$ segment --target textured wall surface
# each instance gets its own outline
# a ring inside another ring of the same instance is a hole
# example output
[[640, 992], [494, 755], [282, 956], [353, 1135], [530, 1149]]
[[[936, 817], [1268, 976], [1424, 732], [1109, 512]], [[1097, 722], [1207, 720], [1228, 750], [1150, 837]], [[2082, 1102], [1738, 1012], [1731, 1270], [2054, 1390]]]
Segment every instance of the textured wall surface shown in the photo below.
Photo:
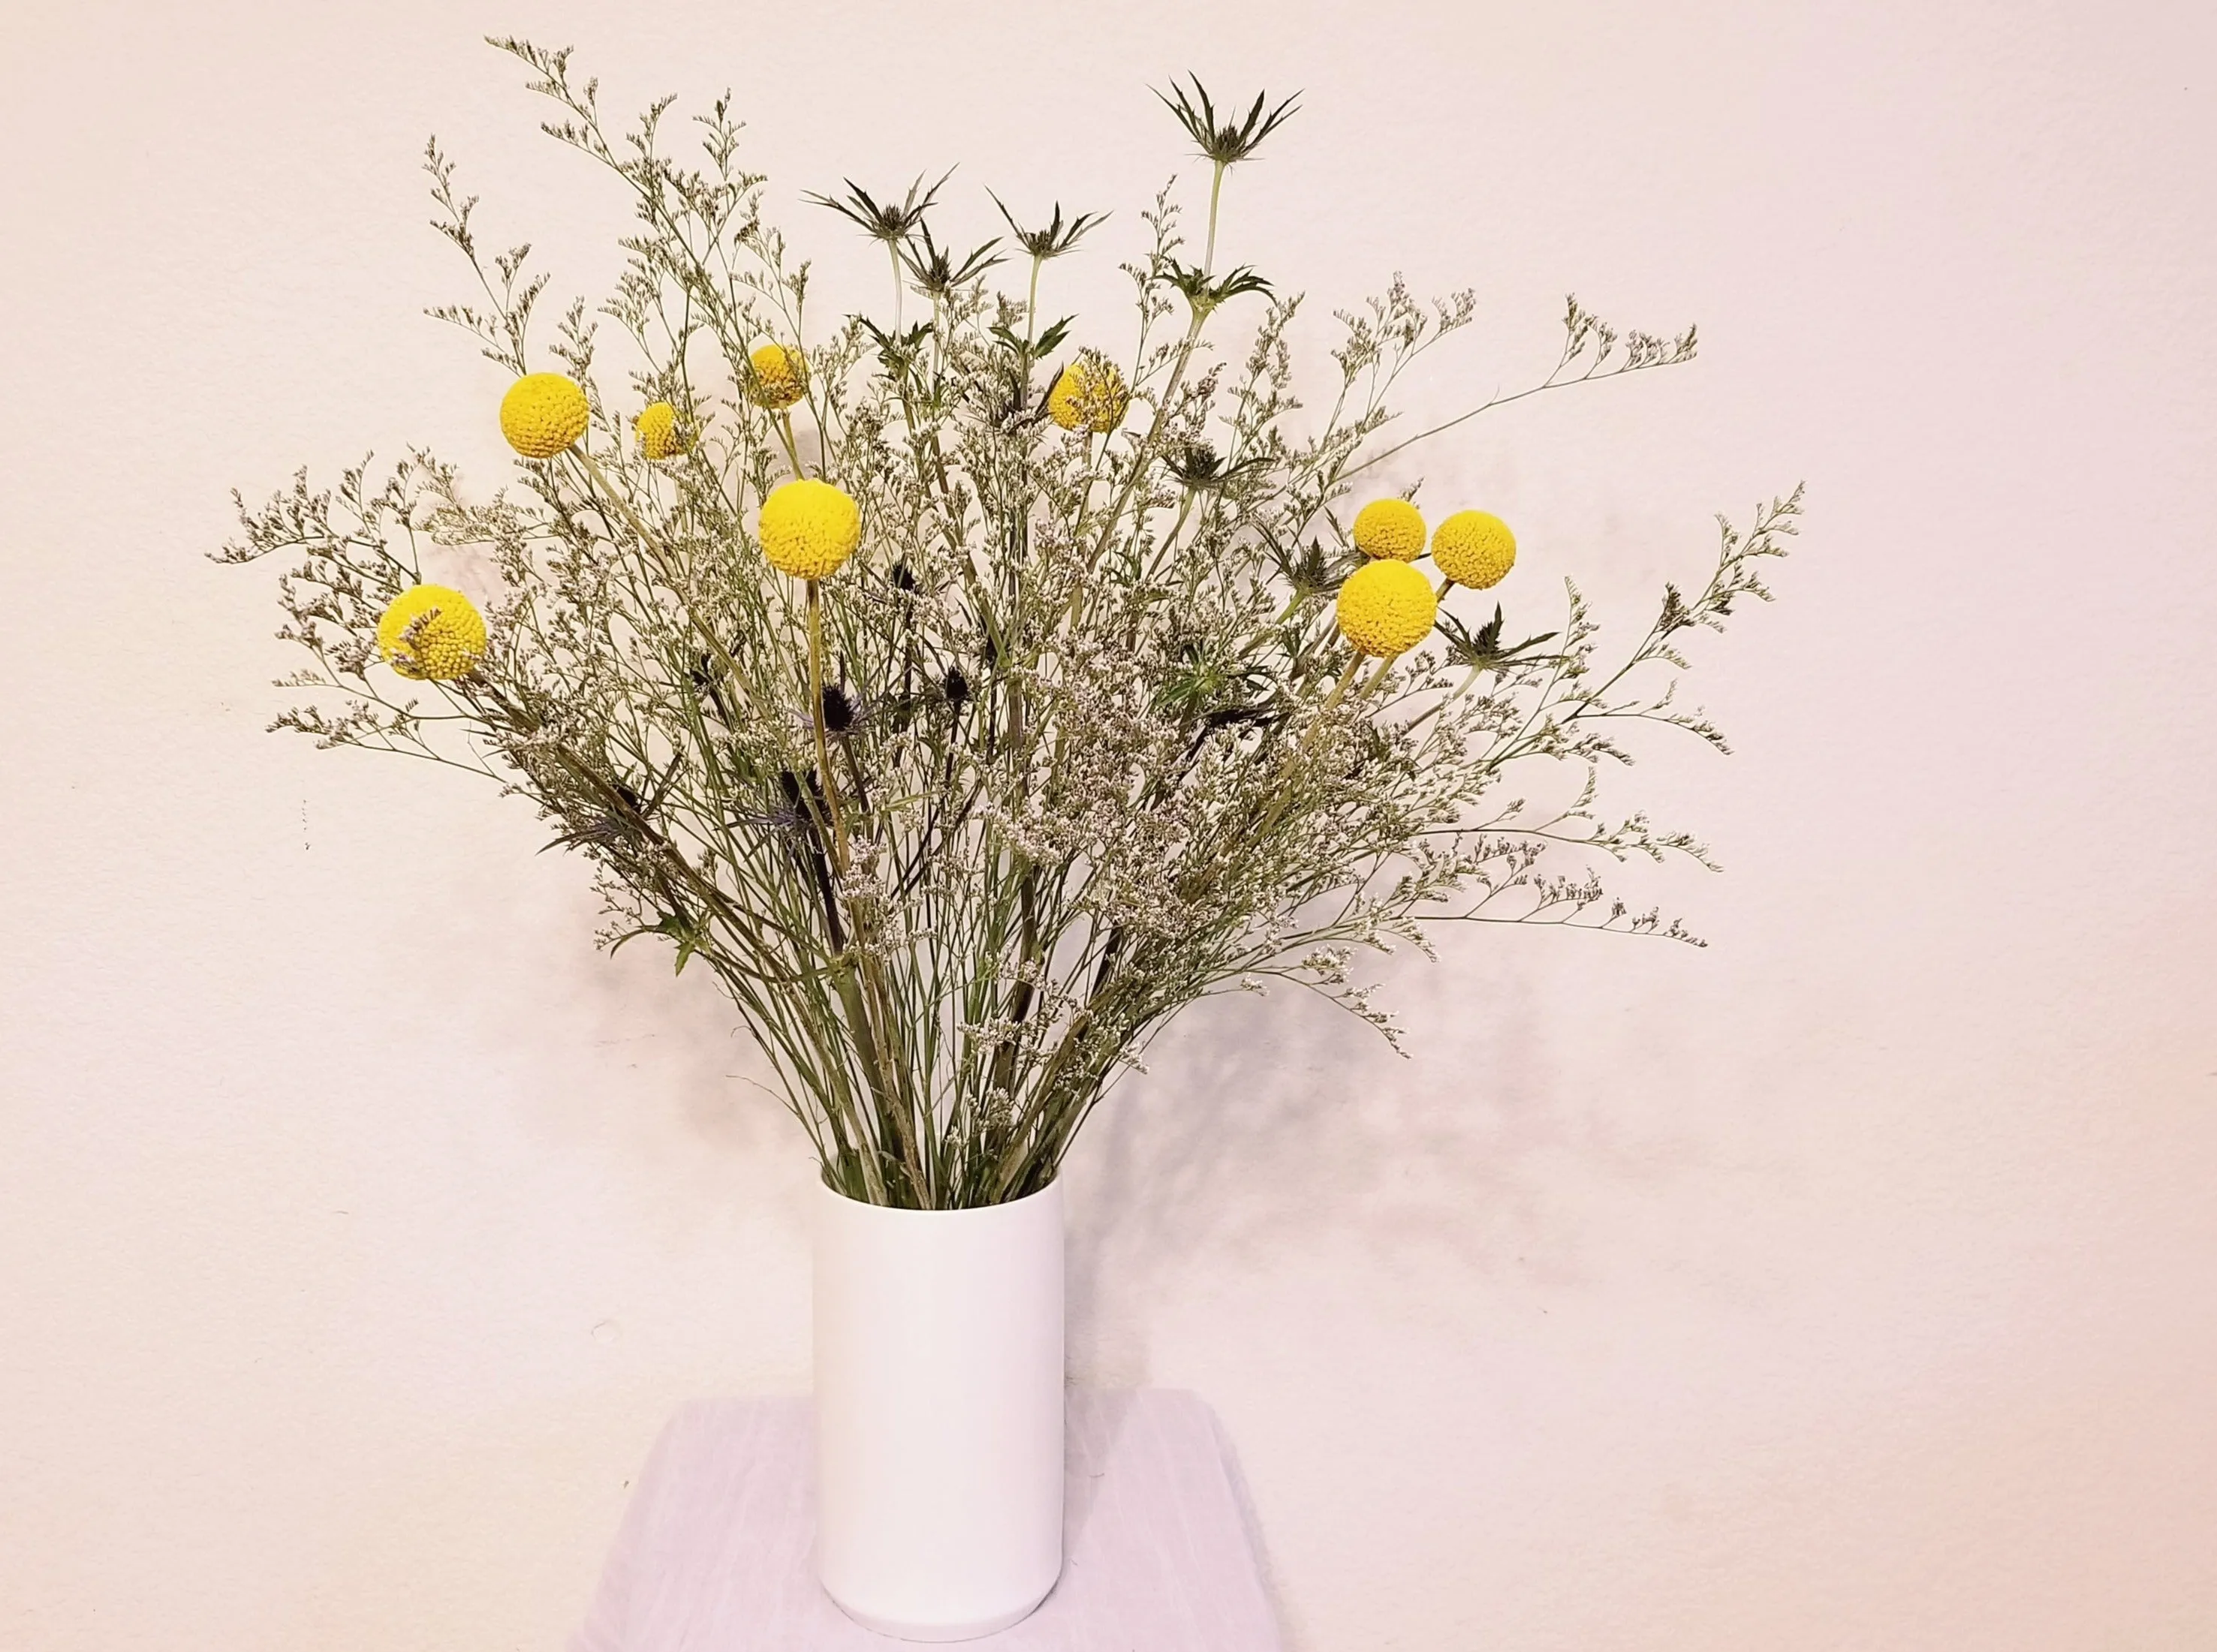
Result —
[[493, 482], [499, 373], [419, 311], [464, 293], [414, 167], [433, 130], [459, 157], [491, 239], [533, 238], [572, 291], [605, 279], [625, 210], [613, 187], [540, 137], [518, 75], [475, 37], [516, 26], [578, 46], [614, 109], [735, 85], [777, 209], [838, 293], [874, 273], [856, 239], [800, 193], [960, 163], [949, 229], [992, 228], [982, 188], [1119, 213], [1049, 303], [1108, 326], [1146, 195], [1188, 160], [1146, 87], [1190, 66], [1225, 88], [1305, 88], [1306, 108], [1228, 194], [1226, 253], [1312, 295], [1315, 367], [1330, 311], [1405, 271], [1421, 291], [1476, 284], [1482, 323], [1431, 363], [1411, 401], [1443, 412], [1546, 367], [1565, 290], [1631, 326], [1703, 325], [1699, 364], [1509, 410], [1435, 451], [1426, 497], [1486, 503], [1519, 525], [1526, 561], [1504, 595], [1546, 624], [1568, 570], [1620, 629], [1712, 554], [1709, 517], [1810, 478], [1810, 529], [1771, 608], [1699, 650], [1692, 690], [1736, 737], [1732, 759], [1658, 740], [1615, 795], [1699, 828], [1729, 868], [1632, 878], [1710, 937], [1711, 949], [1490, 928], [1386, 970], [1416, 1052], [1404, 1063], [1320, 1006], [1272, 997], [1195, 1014], [1102, 1119], [1075, 1169], [1075, 1359], [1081, 1379], [1198, 1389], [1242, 1447], [1295, 1646], [1658, 1652], [2181, 1652], [2217, 1645], [2217, 888], [2212, 449], [2213, 31], [2201, 6], [1158, 5], [293, 7], [9, 7], [0, 58], [0, 1645], [74, 1652], [555, 1647], [577, 1618], [647, 1441], [681, 1400], [806, 1384], [801, 1147], [707, 983], [639, 948], [600, 958], [581, 865], [549, 854], [528, 808], [454, 775], [263, 736], [281, 669], [268, 576], [201, 560], [230, 530], [225, 496], [425, 441]]

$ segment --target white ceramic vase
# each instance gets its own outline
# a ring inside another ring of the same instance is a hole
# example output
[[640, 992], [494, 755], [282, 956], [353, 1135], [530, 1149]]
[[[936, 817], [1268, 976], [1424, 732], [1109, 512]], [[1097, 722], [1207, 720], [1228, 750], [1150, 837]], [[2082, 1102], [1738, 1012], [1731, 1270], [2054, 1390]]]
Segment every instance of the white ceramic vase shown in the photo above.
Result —
[[876, 1632], [917, 1641], [959, 1641], [992, 1633], [1027, 1617], [1052, 1589], [1062, 1569], [1064, 1482], [1064, 1212], [1059, 1182], [1017, 1201], [983, 1209], [923, 1211], [871, 1206], [824, 1188], [818, 1198], [813, 1286], [818, 1575], [829, 1595], [850, 1617]]

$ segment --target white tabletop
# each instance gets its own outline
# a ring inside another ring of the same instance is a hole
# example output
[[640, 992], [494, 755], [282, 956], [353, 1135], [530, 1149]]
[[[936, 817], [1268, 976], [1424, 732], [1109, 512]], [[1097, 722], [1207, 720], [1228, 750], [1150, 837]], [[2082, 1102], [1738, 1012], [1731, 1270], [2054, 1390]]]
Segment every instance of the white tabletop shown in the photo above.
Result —
[[[967, 1645], [1001, 1652], [1281, 1652], [1280, 1636], [1237, 1465], [1214, 1416], [1197, 1396], [1175, 1390], [1070, 1392], [1065, 1574], [1047, 1602], [1025, 1622]], [[908, 1644], [877, 1636], [847, 1619], [820, 1590], [812, 1567], [813, 1494], [810, 1410], [805, 1400], [701, 1401], [682, 1409], [664, 1429], [634, 1490], [587, 1622], [571, 1652], [881, 1652]]]

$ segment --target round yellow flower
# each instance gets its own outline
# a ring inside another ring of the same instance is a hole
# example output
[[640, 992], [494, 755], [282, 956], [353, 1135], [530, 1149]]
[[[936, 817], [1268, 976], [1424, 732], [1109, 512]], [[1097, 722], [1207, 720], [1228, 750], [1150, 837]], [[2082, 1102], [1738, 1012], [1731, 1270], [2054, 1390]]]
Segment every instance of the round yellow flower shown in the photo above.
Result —
[[420, 583], [403, 593], [388, 606], [377, 624], [376, 638], [380, 652], [399, 675], [414, 680], [447, 681], [466, 676], [485, 656], [488, 633], [482, 616], [462, 592], [442, 586]]
[[1432, 544], [1432, 559], [1442, 575], [1461, 586], [1483, 589], [1498, 583], [1510, 571], [1516, 559], [1516, 546], [1514, 533], [1500, 518], [1482, 511], [1468, 510], [1452, 515], [1436, 529]]
[[569, 449], [587, 429], [590, 410], [585, 393], [577, 383], [561, 373], [539, 373], [519, 378], [506, 392], [498, 412], [503, 434], [516, 452], [530, 459], [551, 459]]
[[676, 457], [685, 452], [689, 443], [678, 425], [676, 410], [667, 402], [656, 402], [646, 408], [633, 421], [642, 455], [652, 462]]
[[1066, 367], [1059, 377], [1048, 398], [1048, 410], [1055, 423], [1065, 430], [1083, 430], [1095, 435], [1112, 431], [1122, 422], [1129, 406], [1129, 393], [1119, 369], [1099, 353], [1087, 349]]
[[777, 412], [793, 405], [805, 396], [808, 383], [806, 361], [801, 351], [769, 342], [756, 348], [750, 356], [750, 372], [745, 389], [750, 398], [763, 408]]
[[815, 479], [799, 479], [781, 484], [769, 494], [759, 511], [757, 533], [766, 558], [779, 570], [799, 579], [820, 580], [837, 571], [854, 552], [860, 537], [860, 512], [854, 500], [836, 486]]
[[1358, 652], [1388, 660], [1417, 645], [1430, 633], [1436, 618], [1437, 599], [1429, 579], [1409, 563], [1383, 558], [1365, 564], [1343, 582], [1337, 598], [1337, 618], [1340, 631]]
[[1401, 498], [1380, 498], [1363, 506], [1356, 515], [1352, 528], [1353, 543], [1365, 556], [1412, 562], [1423, 552], [1426, 529], [1423, 519], [1413, 504]]

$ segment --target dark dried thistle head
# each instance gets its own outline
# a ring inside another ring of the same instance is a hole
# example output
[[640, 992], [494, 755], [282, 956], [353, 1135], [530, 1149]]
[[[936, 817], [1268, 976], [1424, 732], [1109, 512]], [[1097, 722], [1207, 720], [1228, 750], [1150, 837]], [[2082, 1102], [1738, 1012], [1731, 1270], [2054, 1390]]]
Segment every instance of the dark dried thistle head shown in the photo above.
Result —
[[950, 250], [938, 247], [927, 224], [919, 224], [914, 233], [899, 246], [900, 260], [925, 296], [942, 301], [1003, 261], [992, 250], [998, 245], [998, 237], [992, 237], [958, 260]]
[[1174, 77], [1170, 94], [1158, 91], [1155, 95], [1173, 113], [1204, 157], [1224, 168], [1250, 158], [1263, 139], [1298, 110], [1298, 93], [1269, 108], [1267, 93], [1259, 93], [1244, 117], [1235, 119], [1228, 108], [1221, 119], [1209, 93], [1195, 76], [1188, 75], [1188, 86], [1180, 86]]
[[1208, 442], [1190, 441], [1176, 447], [1164, 460], [1165, 467], [1182, 485], [1200, 491], [1215, 491], [1268, 465], [1267, 458], [1257, 457], [1228, 464]]
[[921, 226], [938, 193], [954, 169], [951, 168], [926, 188], [920, 173], [898, 204], [889, 197], [881, 203], [850, 179], [843, 180], [848, 194], [837, 198], [812, 193], [803, 197], [812, 203], [827, 207], [849, 219], [873, 238], [896, 246]]
[[1298, 601], [1328, 595], [1337, 589], [1345, 573], [1363, 560], [1358, 555], [1340, 560], [1343, 565], [1335, 569], [1335, 558], [1328, 556], [1320, 541], [1313, 538], [1305, 546], [1287, 546], [1273, 534], [1263, 534], [1265, 548], [1279, 574], [1291, 585], [1293, 595]]
[[1070, 252], [1084, 235], [1109, 216], [1104, 213], [1080, 213], [1065, 222], [1059, 201], [1054, 204], [1051, 220], [1041, 229], [1028, 230], [1020, 225], [997, 194], [987, 192], [1010, 227], [1016, 243], [1031, 257], [1044, 262]]
[[805, 832], [812, 823], [802, 802], [803, 793], [799, 778], [789, 769], [781, 769], [777, 776], [778, 797], [768, 808], [758, 811], [738, 812], [731, 817], [733, 826], [749, 827], [772, 832]]
[[1176, 448], [1164, 460], [1166, 467], [1180, 483], [1189, 488], [1210, 489], [1220, 484], [1225, 474], [1224, 460], [1212, 445], [1202, 441], [1192, 441]]

